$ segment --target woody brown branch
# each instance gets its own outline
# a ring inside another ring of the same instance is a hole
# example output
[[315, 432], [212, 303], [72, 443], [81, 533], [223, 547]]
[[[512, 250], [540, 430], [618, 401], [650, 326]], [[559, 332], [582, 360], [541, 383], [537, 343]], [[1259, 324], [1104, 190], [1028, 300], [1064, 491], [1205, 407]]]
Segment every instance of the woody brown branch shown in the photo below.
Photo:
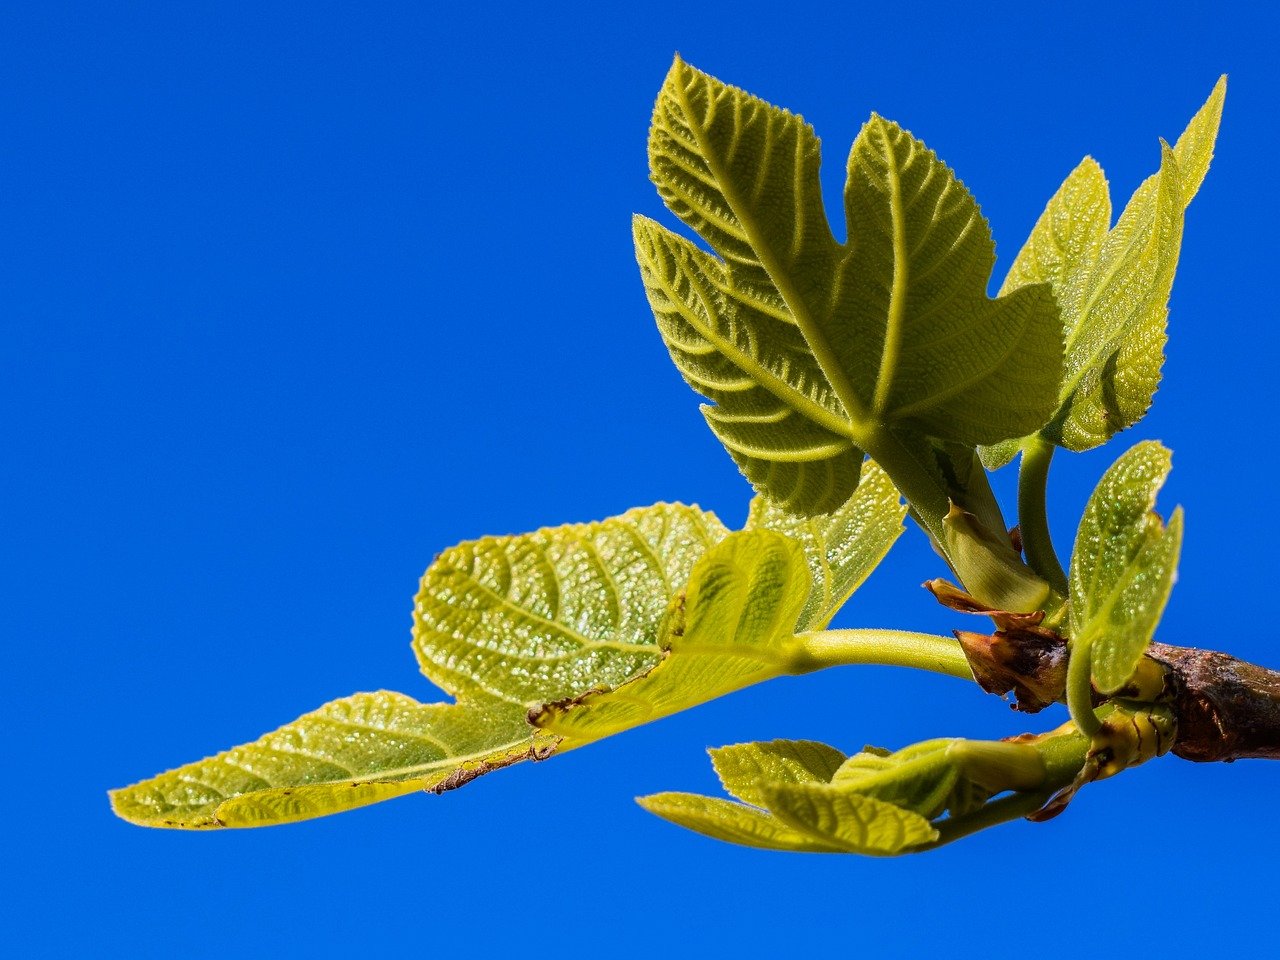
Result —
[[1248, 758], [1280, 759], [1280, 673], [1219, 652], [1153, 643], [1146, 655], [1165, 668], [1165, 694], [1176, 715], [1179, 730], [1173, 752], [1184, 759], [1200, 762], [1225, 761]]
[[[1230, 761], [1249, 758], [1280, 759], [1280, 673], [1219, 652], [1152, 642], [1143, 664], [1119, 697], [1169, 703], [1179, 724], [1173, 754], [1197, 762]], [[993, 634], [955, 630], [976, 681], [986, 691], [1001, 696], [1013, 694], [1016, 708], [1031, 714], [1064, 697], [1068, 648], [1066, 639], [1055, 630], [1042, 627], [1043, 612], [1017, 613], [992, 609], [943, 579], [924, 584], [949, 609], [991, 617], [998, 630]]]

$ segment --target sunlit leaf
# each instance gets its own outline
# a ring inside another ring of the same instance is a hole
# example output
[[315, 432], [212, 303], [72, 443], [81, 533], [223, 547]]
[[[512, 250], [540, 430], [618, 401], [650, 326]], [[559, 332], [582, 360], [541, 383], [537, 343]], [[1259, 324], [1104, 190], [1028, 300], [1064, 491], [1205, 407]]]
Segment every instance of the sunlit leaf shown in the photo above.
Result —
[[774, 850], [805, 852], [846, 852], [842, 846], [816, 840], [810, 835], [794, 829], [766, 811], [724, 799], [693, 794], [668, 792], [637, 798], [637, 802], [646, 810], [677, 825], [715, 839], [746, 846]]
[[1070, 632], [1074, 651], [1092, 648], [1094, 684], [1105, 693], [1114, 693], [1128, 681], [1154, 634], [1174, 582], [1182, 532], [1182, 511], [1175, 511], [1167, 528], [1153, 509], [1158, 491], [1163, 485], [1172, 465], [1169, 451], [1156, 442], [1142, 442], [1127, 452], [1105, 473], [1088, 502], [1077, 535], [1070, 571]]
[[[1110, 230], [1110, 201], [1103, 171], [1088, 157], [1072, 173], [1050, 201], [1012, 267], [1001, 291], [1012, 291], [1029, 284], [1049, 282], [1058, 301], [1066, 334], [1066, 358], [1057, 411], [1042, 432], [1047, 439], [1073, 450], [1091, 449], [1140, 420], [1150, 406], [1160, 379], [1166, 333], [1167, 307], [1179, 255], [1185, 209], [1197, 192], [1210, 164], [1225, 97], [1226, 79], [1222, 77], [1172, 149], [1163, 145], [1160, 171], [1142, 183]], [[983, 450], [983, 460], [993, 470], [1014, 458], [1020, 442], [1014, 440]]]
[[[1102, 169], [1092, 157], [1086, 157], [1067, 178], [1049, 202], [1011, 267], [1001, 288], [1001, 294], [1032, 284], [1047, 282], [1052, 286], [1067, 334], [1075, 328], [1081, 314], [1081, 302], [1110, 226], [1111, 206], [1107, 182]], [[1016, 457], [1021, 440], [1014, 439], [981, 450], [984, 466], [996, 470]]]
[[1062, 346], [1057, 309], [1046, 286], [1029, 286], [993, 302], [985, 293], [995, 254], [987, 225], [967, 190], [934, 154], [898, 126], [875, 116], [863, 128], [850, 155], [845, 199], [849, 242], [836, 243], [821, 205], [818, 140], [804, 120], [703, 74], [677, 59], [658, 98], [650, 138], [651, 175], [668, 206], [712, 246], [719, 261], [648, 220], [637, 222], [637, 254], [655, 315], [675, 362], [691, 385], [714, 403], [704, 410], [713, 429], [757, 489], [791, 512], [813, 514], [832, 511], [853, 493], [861, 454], [893, 444], [927, 452], [926, 436], [967, 443], [991, 443], [1035, 431], [1051, 414], [1060, 377]]
[[768, 810], [785, 823], [819, 841], [838, 845], [847, 851], [876, 856], [894, 855], [938, 838], [938, 832], [926, 818], [915, 812], [837, 785], [805, 783], [801, 784], [774, 784], [763, 786], [762, 791]]
[[715, 404], [702, 407], [709, 425], [757, 489], [766, 490], [779, 504], [818, 513], [835, 508], [849, 498], [858, 483], [863, 454], [851, 440], [847, 414], [780, 301], [755, 297], [734, 282], [724, 264], [654, 222], [638, 216], [634, 224], [635, 249], [648, 296], [668, 351], [687, 382]]
[[525, 706], [576, 696], [596, 688], [616, 686], [658, 664], [661, 623], [672, 598], [683, 588], [696, 561], [728, 532], [713, 514], [683, 505], [658, 504], [595, 523], [568, 525], [516, 536], [486, 537], [444, 551], [425, 573], [416, 602], [413, 646], [423, 672], [437, 685], [460, 696], [490, 696]]
[[255, 741], [112, 793], [112, 806], [118, 815], [139, 825], [184, 828], [250, 827], [284, 823], [321, 816], [420, 790], [442, 791], [460, 785], [488, 771], [528, 758], [542, 759], [555, 749], [555, 739], [538, 733], [527, 724], [523, 710], [499, 703], [421, 704], [399, 693], [384, 692], [358, 694], [330, 703]]
[[656, 719], [793, 670], [796, 656], [795, 624], [809, 597], [810, 577], [803, 550], [795, 541], [772, 531], [750, 530], [733, 533], [707, 552], [695, 566], [682, 604], [678, 601], [667, 633], [665, 658], [649, 672], [615, 689], [606, 689], [550, 704], [531, 714], [531, 720], [542, 729], [579, 743], [597, 739]]
[[936, 838], [936, 833], [926, 820], [915, 813], [866, 792], [849, 789], [842, 795], [828, 784], [848, 761], [837, 749], [814, 741], [779, 740], [735, 745], [710, 751], [717, 774], [728, 792], [742, 802], [672, 792], [638, 799], [645, 809], [689, 829], [730, 842], [782, 850], [851, 852], [884, 855], [901, 852], [909, 847]]
[[809, 518], [800, 517], [781, 508], [766, 497], [758, 496], [752, 500], [746, 528], [773, 530], [786, 535], [800, 544], [804, 551], [813, 581], [809, 598], [798, 620], [796, 632], [823, 628], [884, 557], [902, 532], [906, 509], [897, 491], [882, 470], [871, 460], [864, 467], [861, 481], [853, 496], [832, 513]]
[[842, 752], [822, 742], [803, 740], [774, 740], [766, 742], [743, 743], [709, 750], [714, 768], [726, 791], [741, 801], [759, 807], [765, 805], [760, 786], [767, 783], [828, 783], [846, 758]]

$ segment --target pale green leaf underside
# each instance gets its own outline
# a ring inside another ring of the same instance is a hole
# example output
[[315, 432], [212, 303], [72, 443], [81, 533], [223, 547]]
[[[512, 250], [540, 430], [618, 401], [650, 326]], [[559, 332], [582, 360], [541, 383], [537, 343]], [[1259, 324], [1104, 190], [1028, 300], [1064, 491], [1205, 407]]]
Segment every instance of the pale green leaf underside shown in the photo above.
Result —
[[841, 846], [816, 840], [810, 835], [794, 829], [764, 810], [720, 798], [684, 793], [669, 792], [638, 798], [637, 802], [646, 810], [677, 825], [712, 838], [744, 846], [770, 850], [804, 852], [848, 852]]
[[812, 578], [810, 594], [796, 626], [796, 632], [823, 628], [883, 559], [902, 532], [906, 509], [898, 492], [886, 475], [872, 460], [864, 465], [861, 481], [852, 497], [832, 513], [806, 518], [788, 512], [766, 497], [758, 496], [752, 500], [746, 528], [773, 530], [794, 539], [803, 548]]
[[953, 817], [966, 814], [981, 805], [990, 795], [969, 780], [960, 764], [952, 755], [950, 748], [961, 741], [950, 738], [925, 741], [892, 753], [871, 748], [850, 756], [831, 778], [832, 785], [855, 791], [933, 819], [948, 810]]
[[707, 552], [693, 570], [683, 603], [683, 611], [672, 618], [665, 658], [651, 671], [620, 687], [588, 693], [563, 702], [548, 704], [532, 717], [534, 724], [575, 744], [595, 740], [660, 718], [787, 672], [792, 667], [795, 624], [809, 596], [810, 578], [803, 551], [796, 542], [771, 531], [751, 530], [733, 533]]
[[770, 849], [892, 855], [937, 838], [937, 833], [925, 817], [859, 790], [853, 784], [833, 785], [830, 781], [852, 759], [830, 746], [812, 741], [779, 740], [732, 745], [710, 751], [715, 769], [726, 790], [741, 802], [672, 792], [638, 799], [645, 809], [687, 828], [729, 842]]
[[849, 852], [875, 856], [894, 855], [937, 839], [939, 834], [928, 819], [914, 812], [838, 784], [768, 784], [762, 788], [767, 808], [784, 823], [823, 842], [838, 844]]
[[[1196, 194], [1209, 167], [1224, 102], [1226, 83], [1224, 76], [1173, 147], [1163, 149], [1160, 171], [1141, 185], [1126, 206], [1114, 228], [1110, 229], [1111, 206], [1106, 181], [1097, 163], [1088, 157], [1074, 170], [1048, 204], [1006, 278], [1001, 292], [1011, 292], [1031, 283], [1050, 283], [1059, 305], [1066, 334], [1066, 359], [1057, 412], [1043, 432], [1047, 439], [1074, 450], [1091, 449], [1140, 420], [1149, 407], [1159, 383], [1166, 337], [1167, 306], [1179, 254], [1185, 208]], [[1019, 444], [1006, 442], [983, 451], [984, 464], [993, 469], [1010, 461]]]
[[576, 696], [594, 688], [616, 686], [653, 667], [660, 658], [658, 643], [662, 620], [672, 597], [683, 588], [698, 558], [728, 533], [715, 515], [684, 505], [658, 504], [595, 523], [568, 525], [516, 536], [491, 537], [461, 544], [442, 553], [425, 573], [415, 605], [413, 647], [423, 672], [436, 684], [460, 697], [492, 697], [525, 706]]
[[1167, 527], [1162, 530], [1154, 528], [1127, 568], [1122, 582], [1116, 585], [1106, 611], [1106, 622], [1093, 644], [1092, 675], [1099, 690], [1109, 694], [1118, 691], [1132, 676], [1153, 637], [1174, 585], [1183, 534], [1183, 511], [1178, 507], [1171, 516]]
[[1147, 441], [1130, 449], [1105, 473], [1087, 504], [1077, 535], [1070, 571], [1070, 630], [1073, 644], [1093, 647], [1093, 680], [1104, 693], [1114, 693], [1128, 680], [1149, 643], [1162, 614], [1174, 581], [1182, 530], [1181, 513], [1176, 511], [1167, 529], [1152, 509], [1171, 467], [1171, 454], [1158, 443]]
[[738, 844], [769, 849], [808, 852], [844, 852], [841, 845], [822, 841], [788, 826], [766, 810], [761, 787], [767, 783], [826, 783], [844, 759], [844, 754], [832, 747], [815, 741], [775, 741], [738, 744], [709, 750], [715, 770], [726, 790], [742, 803], [685, 793], [668, 793], [637, 799], [646, 810], [693, 831]]
[[676, 61], [657, 100], [650, 139], [651, 175], [668, 207], [705, 238], [722, 260], [710, 257], [651, 221], [637, 220], [637, 252], [649, 297], [668, 348], [687, 381], [715, 404], [704, 409], [711, 426], [757, 489], [794, 513], [827, 513], [852, 494], [862, 451], [887, 428], [969, 443], [989, 443], [1032, 432], [1051, 414], [1060, 377], [1061, 341], [1056, 307], [1046, 287], [1029, 287], [994, 302], [984, 295], [995, 254], [986, 223], [968, 192], [934, 154], [900, 128], [876, 116], [862, 129], [850, 157], [846, 203], [850, 242], [838, 245], [831, 233], [820, 199], [818, 139], [803, 120]]
[[255, 741], [111, 793], [112, 806], [120, 817], [140, 825], [189, 829], [262, 826], [297, 821], [346, 810], [419, 790], [443, 790], [466, 782], [490, 770], [531, 757], [540, 758], [554, 750], [555, 739], [538, 733], [527, 724], [523, 710], [502, 704], [421, 704], [399, 693], [383, 691], [338, 699]]
[[672, 358], [688, 384], [714, 403], [702, 408], [708, 424], [755, 487], [767, 491], [781, 506], [812, 507], [814, 513], [835, 508], [850, 496], [858, 483], [863, 454], [851, 440], [848, 416], [781, 301], [759, 299], [734, 281], [724, 264], [653, 221], [635, 217], [634, 236], [638, 263], [657, 325]]
[[780, 740], [737, 744], [709, 750], [714, 769], [726, 791], [740, 801], [758, 807], [765, 807], [762, 786], [769, 783], [829, 783], [846, 758], [842, 751], [818, 741]]

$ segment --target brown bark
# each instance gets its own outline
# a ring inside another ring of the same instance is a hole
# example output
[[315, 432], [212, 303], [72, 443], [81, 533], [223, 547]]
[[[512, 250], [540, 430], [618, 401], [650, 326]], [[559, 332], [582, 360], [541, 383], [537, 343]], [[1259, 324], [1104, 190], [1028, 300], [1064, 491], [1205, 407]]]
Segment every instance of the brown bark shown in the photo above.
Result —
[[[1280, 759], [1280, 673], [1220, 652], [1152, 643], [1141, 666], [1119, 697], [1168, 703], [1178, 723], [1173, 754], [1194, 762], [1228, 762], [1245, 758]], [[995, 610], [943, 579], [924, 584], [944, 606], [963, 612], [988, 616], [995, 622], [997, 633], [989, 635], [956, 630], [977, 682], [987, 691], [1002, 696], [1014, 692], [1016, 709], [1031, 713], [1064, 696], [1068, 641], [1057, 632], [1042, 627], [1043, 612], [1019, 613]], [[1095, 692], [1095, 704], [1104, 699]]]
[[1177, 738], [1172, 752], [1185, 759], [1199, 762], [1226, 761], [1248, 758], [1280, 759], [1280, 673], [1243, 661], [1224, 653], [1153, 643], [1147, 655], [1165, 668], [1166, 694], [1177, 718]]

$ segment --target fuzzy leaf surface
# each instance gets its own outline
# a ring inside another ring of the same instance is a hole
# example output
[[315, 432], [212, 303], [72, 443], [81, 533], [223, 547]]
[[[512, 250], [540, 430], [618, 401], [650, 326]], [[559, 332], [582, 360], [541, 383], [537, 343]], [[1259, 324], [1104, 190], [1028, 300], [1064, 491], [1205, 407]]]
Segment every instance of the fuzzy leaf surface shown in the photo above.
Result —
[[1093, 650], [1092, 673], [1095, 685], [1104, 693], [1114, 693], [1128, 681], [1154, 634], [1174, 583], [1182, 533], [1182, 513], [1176, 510], [1167, 528], [1152, 508], [1171, 467], [1171, 454], [1160, 443], [1143, 441], [1121, 456], [1102, 478], [1088, 502], [1077, 536], [1070, 569], [1070, 631], [1073, 647], [1086, 646]]
[[969, 444], [992, 443], [1033, 432], [1053, 413], [1063, 350], [1057, 310], [1047, 286], [1030, 286], [993, 302], [984, 295], [995, 257], [987, 225], [966, 189], [931, 151], [896, 125], [875, 116], [862, 130], [850, 156], [845, 197], [850, 240], [839, 245], [832, 235], [820, 198], [818, 140], [803, 119], [705, 75], [677, 59], [658, 98], [650, 134], [651, 176], [670, 209], [704, 237], [720, 258], [710, 257], [649, 220], [637, 224], [637, 256], [660, 330], [685, 379], [714, 404], [703, 409], [714, 431], [757, 489], [794, 514], [828, 513], [854, 493], [862, 451], [882, 442], [884, 430], [937, 438]]
[[544, 730], [578, 743], [595, 740], [691, 707], [742, 688], [787, 673], [793, 664], [795, 624], [810, 595], [810, 575], [803, 550], [795, 541], [769, 530], [749, 530], [731, 534], [710, 550], [694, 567], [683, 601], [677, 600], [664, 643], [666, 656], [649, 672], [616, 688], [595, 691], [532, 711], [531, 721]]
[[687, 505], [658, 504], [595, 523], [568, 525], [516, 536], [485, 537], [444, 551], [425, 573], [415, 604], [413, 647], [423, 673], [439, 686], [461, 697], [491, 697], [526, 707], [624, 683], [658, 664], [660, 627], [672, 597], [683, 588], [696, 562], [728, 532], [714, 515]]
[[556, 741], [528, 727], [523, 710], [500, 703], [423, 704], [401, 694], [383, 691], [356, 695], [332, 702], [255, 741], [111, 793], [112, 807], [119, 816], [139, 825], [190, 829], [264, 826], [313, 818], [421, 790], [445, 791], [489, 771], [527, 758], [541, 758], [552, 753]]
[[786, 535], [801, 545], [813, 579], [810, 594], [796, 626], [796, 632], [823, 628], [884, 558], [903, 531], [906, 507], [887, 475], [871, 460], [864, 465], [861, 482], [852, 497], [832, 513], [806, 518], [789, 512], [764, 496], [756, 496], [751, 502], [746, 529], [772, 530]]
[[[1226, 80], [1222, 77], [1172, 149], [1163, 145], [1160, 171], [1143, 182], [1127, 204], [1114, 228], [1110, 228], [1111, 205], [1105, 177], [1095, 161], [1087, 157], [1068, 177], [1047, 206], [1009, 272], [1001, 293], [1036, 283], [1050, 283], [1059, 304], [1066, 333], [1066, 360], [1056, 413], [1042, 432], [1048, 440], [1073, 450], [1091, 449], [1143, 418], [1160, 381], [1167, 322], [1167, 307], [1179, 255], [1185, 209], [1199, 189], [1210, 165], [1225, 98]], [[1013, 441], [983, 449], [983, 461], [991, 470], [1012, 460], [1020, 443]]]
[[803, 740], [774, 740], [772, 741], [737, 744], [709, 750], [715, 771], [726, 791], [742, 802], [759, 807], [766, 806], [761, 786], [768, 783], [828, 783], [847, 758], [841, 751], [822, 742]]
[[822, 842], [803, 832], [796, 830], [766, 811], [721, 798], [686, 793], [668, 792], [637, 798], [637, 802], [647, 811], [677, 825], [712, 838], [745, 846], [771, 850], [805, 852], [846, 852], [841, 845]]
[[924, 816], [889, 802], [833, 785], [810, 783], [795, 784], [770, 784], [761, 788], [768, 810], [785, 823], [819, 841], [840, 846], [844, 851], [875, 856], [889, 856], [905, 852], [912, 848], [937, 839], [939, 833]]

